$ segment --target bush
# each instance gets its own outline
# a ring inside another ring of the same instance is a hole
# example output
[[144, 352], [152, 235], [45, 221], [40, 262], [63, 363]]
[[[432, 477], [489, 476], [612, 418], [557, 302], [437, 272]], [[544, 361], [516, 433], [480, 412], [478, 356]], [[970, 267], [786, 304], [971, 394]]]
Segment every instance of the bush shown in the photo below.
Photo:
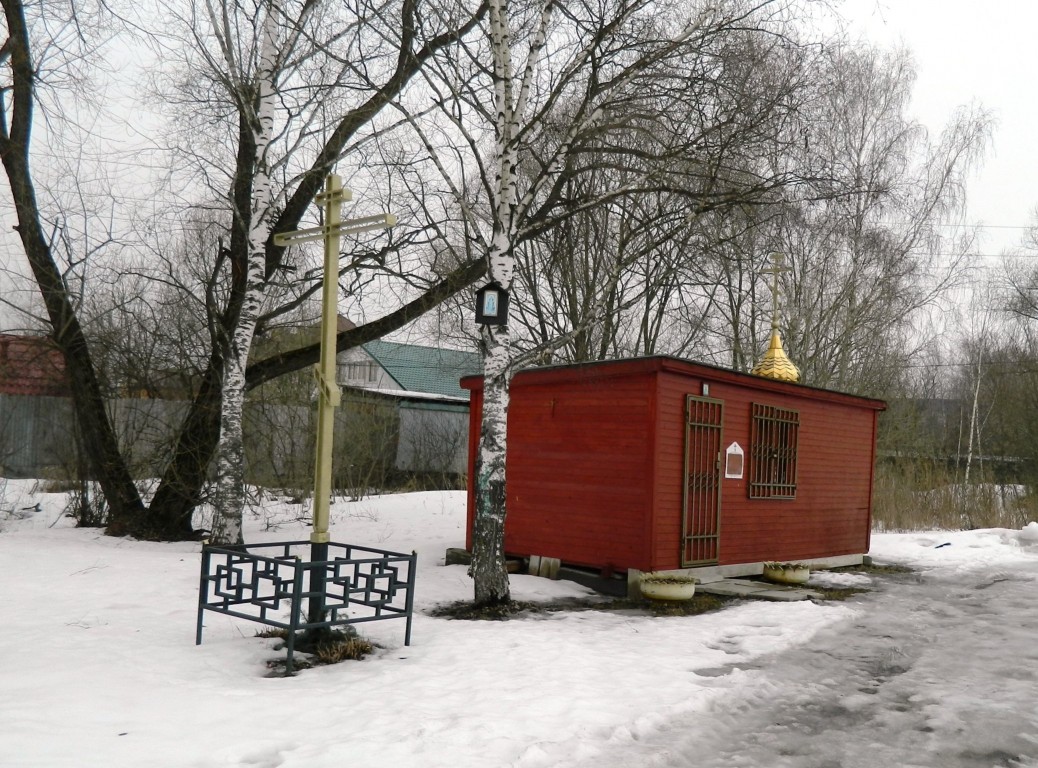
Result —
[[77, 527], [104, 527], [108, 524], [109, 508], [99, 485], [92, 481], [83, 481], [78, 483], [69, 493], [67, 502], [63, 513], [77, 520]]

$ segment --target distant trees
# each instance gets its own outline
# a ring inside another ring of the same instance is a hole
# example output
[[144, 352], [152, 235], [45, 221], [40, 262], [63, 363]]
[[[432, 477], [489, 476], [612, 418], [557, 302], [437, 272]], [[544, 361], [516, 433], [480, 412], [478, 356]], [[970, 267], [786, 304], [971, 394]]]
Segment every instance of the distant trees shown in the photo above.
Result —
[[1038, 392], [1038, 269], [1034, 266], [1038, 248], [1038, 226], [1025, 232], [1018, 250], [1005, 256], [1001, 265], [988, 270], [987, 307], [980, 310], [987, 319], [983, 333], [970, 334], [965, 352], [968, 361], [979, 363], [964, 370], [960, 388], [967, 389], [972, 385], [976, 392], [980, 410], [979, 426], [983, 428], [982, 454], [1007, 460], [1016, 467], [1014, 479], [1032, 484], [1038, 484]]
[[788, 303], [787, 341], [808, 383], [880, 394], [887, 391], [919, 342], [919, 314], [943, 301], [967, 274], [967, 243], [942, 236], [940, 227], [963, 208], [964, 180], [986, 148], [991, 122], [985, 114], [961, 110], [936, 141], [929, 140], [923, 127], [905, 117], [915, 76], [906, 52], [883, 53], [861, 47], [849, 50], [835, 49], [826, 75], [829, 83], [818, 123], [823, 126], [812, 138], [826, 166], [833, 168], [837, 184], [823, 202], [799, 206], [780, 220], [781, 250], [786, 250], [794, 264]]
[[704, 284], [715, 278], [720, 287], [705, 314], [715, 350], [731, 349], [729, 364], [747, 370], [765, 336], [760, 330], [771, 303], [759, 284], [767, 250], [783, 251], [792, 270], [782, 276], [784, 344], [809, 384], [880, 395], [892, 391], [913, 353], [927, 340], [920, 333], [926, 313], [967, 278], [967, 243], [942, 236], [940, 226], [960, 210], [964, 199], [963, 179], [983, 153], [991, 125], [984, 113], [960, 112], [937, 141], [929, 140], [924, 129], [906, 116], [914, 75], [906, 52], [884, 53], [864, 46], [832, 45], [819, 60], [815, 95], [802, 110], [804, 141], [792, 150], [795, 164], [809, 163], [821, 171], [807, 189], [771, 208], [742, 211], [740, 216], [709, 224], [706, 258], [702, 259]]
[[[893, 390], [913, 353], [923, 348], [924, 315], [967, 279], [968, 240], [944, 237], [940, 226], [962, 209], [963, 180], [984, 153], [991, 122], [983, 112], [960, 112], [936, 140], [906, 114], [915, 76], [908, 55], [832, 40], [824, 49], [791, 43], [792, 35], [765, 45], [747, 33], [726, 37], [723, 80], [689, 78], [680, 96], [668, 93], [665, 112], [690, 136], [686, 149], [672, 157], [659, 151], [656, 138], [630, 130], [624, 140], [628, 154], [610, 149], [610, 166], [586, 175], [570, 174], [563, 194], [571, 206], [593, 198], [595, 188], [621, 189], [647, 172], [669, 184], [577, 210], [566, 224], [521, 241], [517, 248], [515, 325], [520, 346], [541, 347], [563, 337], [566, 342], [541, 359], [578, 360], [656, 353], [687, 355], [746, 371], [753, 366], [766, 339], [772, 297], [763, 273], [770, 251], [785, 252], [791, 270], [782, 277], [785, 346], [801, 368], [805, 383], [879, 394]], [[757, 179], [755, 194], [731, 195], [721, 204], [702, 204], [696, 175], [681, 171], [709, 157], [719, 173], [712, 183], [719, 190], [730, 179]], [[710, 124], [710, 116], [739, 114], [740, 126]], [[599, 299], [610, 310], [596, 323], [585, 322]]]
[[[1033, 270], [1026, 240], [1020, 251], [1006, 255], [1003, 265], [988, 263], [970, 273], [972, 286], [958, 295], [957, 306], [944, 314], [940, 343], [933, 343], [904, 370], [897, 391], [891, 391], [888, 412], [881, 416], [876, 498], [878, 519], [886, 525], [989, 527], [1019, 526], [1034, 518], [1038, 502], [1034, 489], [1038, 479], [1038, 446], [1033, 438], [1038, 425], [1038, 359], [1034, 318], [1028, 313], [1028, 283]], [[915, 507], [925, 514], [912, 514]]]

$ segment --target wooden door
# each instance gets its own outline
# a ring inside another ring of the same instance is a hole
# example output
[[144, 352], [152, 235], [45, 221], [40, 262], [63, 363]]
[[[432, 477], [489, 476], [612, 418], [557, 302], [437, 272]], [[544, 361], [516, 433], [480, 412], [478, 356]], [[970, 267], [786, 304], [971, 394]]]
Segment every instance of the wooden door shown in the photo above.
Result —
[[686, 567], [717, 564], [719, 556], [723, 405], [722, 401], [688, 395], [686, 402], [686, 429], [683, 516], [682, 565]]

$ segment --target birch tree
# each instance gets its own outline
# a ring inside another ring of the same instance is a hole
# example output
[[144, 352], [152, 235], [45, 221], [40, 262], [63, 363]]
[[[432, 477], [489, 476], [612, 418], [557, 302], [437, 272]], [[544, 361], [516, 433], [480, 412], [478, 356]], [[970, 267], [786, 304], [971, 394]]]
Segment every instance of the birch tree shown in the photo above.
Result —
[[[687, 208], [702, 212], [761, 196], [794, 180], [795, 174], [762, 172], [760, 167], [736, 175], [726, 172], [734, 157], [724, 151], [738, 134], [740, 150], [747, 151], [761, 111], [779, 114], [783, 109], [761, 88], [762, 102], [715, 99], [694, 131], [681, 119], [689, 110], [667, 111], [691, 95], [690, 80], [723, 89], [727, 47], [748, 30], [781, 29], [783, 4], [768, 2], [673, 7], [633, 0], [590, 3], [549, 0], [527, 5], [493, 0], [481, 36], [468, 37], [462, 56], [423, 72], [435, 108], [404, 100], [397, 108], [425, 147], [464, 238], [454, 246], [461, 261], [469, 248], [482, 251], [489, 277], [506, 290], [514, 286], [517, 247], [570, 226], [580, 214], [655, 191], [673, 192]], [[484, 366], [483, 419], [476, 471], [476, 506], [472, 569], [476, 604], [494, 604], [510, 600], [504, 557], [506, 423], [509, 379], [516, 367], [539, 351], [517, 354], [508, 324], [480, 330]], [[618, 310], [608, 299], [623, 271], [615, 266], [601, 270], [602, 283], [571, 326], [543, 344], [560, 346]], [[618, 184], [583, 185], [588, 194], [575, 199], [570, 193], [581, 180], [608, 171], [622, 157], [644, 159]], [[647, 147], [631, 147], [632, 132], [645, 139]]]
[[[204, 5], [215, 44], [209, 54], [210, 38], [196, 33], [208, 82], [183, 85], [185, 97], [194, 101], [200, 114], [218, 113], [222, 103], [237, 112], [238, 129], [233, 172], [225, 177], [231, 224], [227, 248], [209, 268], [205, 293], [222, 296], [223, 307], [206, 306], [213, 332], [213, 355], [170, 468], [155, 496], [187, 514], [196, 502], [215, 421], [213, 403], [220, 402], [218, 520], [231, 522], [218, 522], [213, 534], [219, 539], [235, 540], [242, 500], [241, 399], [245, 391], [280, 373], [295, 370], [316, 358], [316, 344], [282, 353], [246, 368], [253, 334], [302, 304], [320, 288], [320, 271], [307, 269], [272, 241], [272, 231], [296, 229], [331, 167], [354, 153], [370, 135], [385, 130], [378, 120], [379, 112], [402, 92], [427, 59], [448, 46], [484, 12], [478, 7], [472, 15], [443, 13], [422, 26], [421, 11], [412, 0], [403, 0], [396, 23], [388, 6], [361, 4], [353, 17], [342, 15], [342, 9], [310, 0], [274, 4], [263, 20], [275, 18], [273, 38], [266, 20], [252, 38], [260, 22], [234, 4]], [[343, 335], [342, 348], [375, 338], [414, 319], [429, 307], [475, 279], [475, 273], [464, 264], [443, 279], [422, 283], [416, 297], [382, 318]], [[343, 281], [363, 270], [390, 273], [386, 255], [418, 240], [423, 228], [417, 225], [402, 240], [370, 249], [362, 246], [341, 264]], [[275, 98], [286, 114], [273, 141], [259, 105], [272, 106]], [[215, 86], [227, 94], [210, 106], [205, 96]], [[202, 179], [214, 174], [188, 154]], [[191, 474], [185, 487], [180, 487], [185, 463]], [[273, 180], [281, 185], [276, 193], [268, 188]], [[195, 17], [183, 19], [196, 29]], [[360, 103], [349, 94], [361, 92]], [[295, 269], [298, 278], [286, 278]]]
[[926, 346], [926, 312], [945, 301], [968, 275], [969, 238], [945, 238], [939, 225], [962, 212], [965, 178], [982, 156], [991, 124], [983, 111], [959, 111], [939, 137], [932, 138], [906, 114], [915, 78], [910, 58], [904, 51], [883, 52], [866, 45], [834, 41], [814, 60], [814, 77], [800, 103], [796, 141], [779, 142], [768, 155], [775, 164], [816, 169], [796, 190], [785, 190], [765, 206], [746, 206], [694, 221], [701, 243], [701, 258], [689, 264], [689, 284], [698, 295], [687, 323], [704, 322], [705, 342], [697, 354], [717, 363], [748, 371], [761, 353], [771, 306], [765, 270], [769, 251], [784, 252], [792, 269], [780, 277], [785, 310], [784, 346], [801, 371], [805, 383], [880, 395], [893, 390], [912, 354]]
[[811, 136], [813, 150], [833, 172], [832, 192], [816, 202], [791, 205], [778, 220], [773, 242], [789, 256], [793, 269], [786, 284], [789, 325], [785, 338], [790, 356], [797, 362], [806, 383], [882, 394], [912, 352], [926, 340], [919, 333], [925, 312], [942, 302], [968, 275], [969, 238], [944, 238], [940, 225], [962, 213], [966, 177], [981, 159], [991, 128], [990, 118], [981, 110], [959, 110], [938, 137], [932, 137], [906, 113], [915, 79], [910, 57], [905, 51], [884, 52], [862, 46], [831, 48], [827, 70], [832, 86], [821, 95], [818, 128]]
[[[982, 112], [959, 112], [941, 136], [932, 139], [905, 114], [914, 78], [909, 55], [836, 40], [807, 54], [798, 72], [782, 47], [729, 43], [729, 61], [741, 61], [749, 71], [788, 72], [763, 82], [729, 73], [724, 82], [741, 115], [749, 113], [762, 89], [796, 109], [760, 113], [755, 132], [725, 136], [730, 147], [745, 143], [750, 151], [728, 153], [727, 175], [753, 169], [754, 157], [775, 169], [798, 168], [801, 183], [710, 212], [685, 213], [686, 228], [666, 231], [667, 213], [679, 208], [673, 193], [654, 208], [656, 245], [645, 242], [657, 274], [634, 272], [621, 284], [626, 292], [645, 290], [646, 301], [634, 304], [639, 310], [602, 324], [618, 339], [631, 338], [603, 355], [650, 350], [694, 355], [699, 359], [748, 371], [760, 355], [770, 317], [770, 291], [765, 273], [768, 253], [777, 249], [789, 255], [793, 270], [783, 275], [783, 294], [788, 298], [785, 343], [810, 383], [882, 394], [897, 382], [910, 354], [925, 342], [922, 319], [927, 309], [945, 298], [964, 277], [969, 240], [941, 237], [940, 223], [961, 209], [964, 176], [976, 164], [985, 144], [989, 122]], [[553, 324], [544, 317], [569, 300], [570, 285], [552, 271], [574, 230], [560, 232], [548, 253], [530, 259], [540, 271], [539, 294], [518, 302], [517, 313], [524, 327]], [[616, 230], [613, 241], [590, 246], [603, 253], [630, 244]], [[661, 311], [667, 316], [670, 333], [663, 339], [650, 332]], [[692, 104], [711, 106], [719, 102], [702, 86]], [[581, 240], [598, 236], [601, 224], [581, 230]], [[638, 209], [622, 202], [616, 221]], [[534, 273], [520, 253], [520, 277]], [[649, 208], [653, 196], [643, 195], [637, 205]], [[930, 253], [955, 253], [955, 258], [934, 258]], [[683, 258], [668, 256], [676, 246]], [[695, 126], [695, 112], [685, 122]]]
[[[225, 366], [223, 374], [219, 441], [217, 449], [217, 487], [212, 535], [212, 543], [230, 545], [242, 544], [242, 517], [245, 501], [243, 426], [242, 422], [245, 391], [245, 371], [265, 293], [266, 243], [271, 233], [273, 210], [271, 141], [273, 137], [276, 105], [277, 74], [282, 68], [279, 63], [294, 56], [302, 27], [317, 1], [305, 3], [299, 10], [299, 16], [286, 26], [280, 2], [271, 0], [264, 9], [255, 72], [249, 72], [247, 63], [238, 59], [235, 53], [243, 48], [226, 16], [218, 17], [210, 4], [206, 8], [228, 77], [227, 82], [234, 86], [233, 98], [238, 107], [240, 130], [252, 132], [246, 144], [252, 147], [254, 171], [248, 216], [247, 257], [241, 306], [231, 332], [223, 339]], [[287, 27], [287, 32], [280, 40], [279, 31]]]

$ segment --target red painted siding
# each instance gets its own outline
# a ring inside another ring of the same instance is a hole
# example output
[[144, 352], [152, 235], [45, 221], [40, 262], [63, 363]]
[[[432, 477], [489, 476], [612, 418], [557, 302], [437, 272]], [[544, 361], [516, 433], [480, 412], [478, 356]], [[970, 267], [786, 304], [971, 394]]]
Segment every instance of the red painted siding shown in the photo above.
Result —
[[866, 552], [873, 454], [872, 431], [873, 411], [796, 398], [756, 399], [748, 392], [738, 399], [744, 404], [731, 409], [731, 418], [742, 422], [731, 429], [749, 433], [749, 401], [763, 402], [797, 410], [800, 415], [797, 470], [796, 499], [749, 499], [745, 480], [732, 481], [723, 509], [722, 564], [774, 560], [786, 561]]
[[652, 434], [650, 417], [652, 410], [652, 377], [643, 375], [619, 379], [584, 378], [564, 388], [548, 383], [514, 387], [510, 405], [508, 447], [508, 517], [506, 523], [506, 551], [524, 554], [539, 554], [578, 564], [626, 567], [647, 561], [646, 522], [651, 518]]
[[[749, 499], [745, 479], [721, 480], [720, 564], [807, 559], [868, 551], [876, 417], [882, 402], [752, 377], [664, 357], [599, 364], [531, 370], [513, 379], [509, 417], [507, 551], [519, 555], [540, 554], [576, 564], [645, 570], [680, 568], [685, 450], [685, 398], [709, 388], [709, 397], [724, 401], [723, 446], [738, 442], [750, 458], [750, 409], [754, 402], [797, 410], [800, 415], [796, 499]], [[470, 428], [470, 528], [474, 456], [480, 416], [478, 378], [465, 384], [474, 388]]]
[[463, 379], [461, 383], [464, 388], [470, 389], [470, 401], [468, 443], [467, 482], [467, 509], [466, 548], [471, 552], [472, 544], [472, 534], [475, 511], [475, 462], [478, 454], [480, 430], [482, 415], [482, 379], [478, 377], [468, 377]]

